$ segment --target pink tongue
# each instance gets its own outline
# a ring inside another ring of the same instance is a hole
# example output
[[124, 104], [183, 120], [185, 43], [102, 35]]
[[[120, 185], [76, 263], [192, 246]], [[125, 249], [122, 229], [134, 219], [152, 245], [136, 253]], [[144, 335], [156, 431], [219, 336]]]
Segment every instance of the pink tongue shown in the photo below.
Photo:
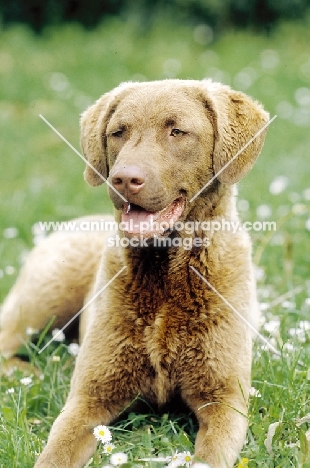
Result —
[[145, 210], [138, 210], [132, 209], [127, 213], [122, 212], [122, 217], [121, 222], [122, 220], [124, 230], [129, 233], [140, 233], [150, 230], [153, 222], [154, 214], [156, 214]]

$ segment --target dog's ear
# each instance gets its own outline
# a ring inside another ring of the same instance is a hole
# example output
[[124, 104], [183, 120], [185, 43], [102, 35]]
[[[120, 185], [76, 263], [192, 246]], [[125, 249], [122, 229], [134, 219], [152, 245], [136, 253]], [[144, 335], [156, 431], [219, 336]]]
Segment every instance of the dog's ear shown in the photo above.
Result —
[[84, 172], [84, 178], [90, 185], [95, 186], [102, 184], [108, 176], [107, 159], [105, 152], [103, 135], [105, 130], [110, 105], [115, 98], [115, 94], [111, 92], [105, 94], [99, 99], [82, 114], [80, 122], [81, 132], [80, 142], [83, 154], [88, 162]]
[[202, 83], [204, 94], [207, 98], [207, 105], [213, 117], [215, 133], [215, 140], [213, 158], [213, 166], [215, 174], [220, 182], [229, 184], [233, 184], [237, 182], [251, 169], [257, 158], [263, 146], [266, 130], [261, 131], [269, 119], [269, 115], [260, 104], [244, 94], [233, 90], [227, 86], [207, 80]]
[[95, 186], [100, 185], [105, 182], [108, 176], [108, 171], [107, 158], [105, 146], [105, 133], [108, 122], [116, 108], [118, 103], [123, 95], [125, 90], [130, 90], [135, 84], [134, 83], [123, 83], [111, 91], [105, 94], [100, 98], [83, 113], [80, 120], [81, 132], [80, 142], [83, 153], [88, 163], [84, 172], [84, 178], [90, 185]]

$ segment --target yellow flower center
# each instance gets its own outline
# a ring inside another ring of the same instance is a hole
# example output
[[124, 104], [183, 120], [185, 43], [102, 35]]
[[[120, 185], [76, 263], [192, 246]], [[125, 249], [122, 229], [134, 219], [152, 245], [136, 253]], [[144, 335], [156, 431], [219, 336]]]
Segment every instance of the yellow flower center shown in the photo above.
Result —
[[99, 434], [100, 436], [104, 436], [105, 435], [105, 431], [101, 430], [100, 429]]

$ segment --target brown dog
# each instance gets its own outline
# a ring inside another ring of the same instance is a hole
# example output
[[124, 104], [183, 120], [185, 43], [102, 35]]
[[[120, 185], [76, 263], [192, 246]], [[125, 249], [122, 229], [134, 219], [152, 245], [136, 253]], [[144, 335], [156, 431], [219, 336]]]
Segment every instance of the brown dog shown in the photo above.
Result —
[[[241, 93], [209, 80], [197, 81], [168, 80], [148, 83], [127, 83], [104, 95], [82, 115], [82, 149], [89, 163], [84, 176], [91, 185], [99, 185], [108, 177], [110, 196], [116, 210], [116, 219], [123, 229], [118, 236], [109, 234], [102, 259], [99, 245], [103, 244], [102, 233], [54, 234], [31, 254], [22, 274], [3, 307], [0, 352], [9, 356], [14, 353], [26, 325], [41, 329], [52, 315], [56, 315], [59, 326], [76, 313], [86, 299], [104, 289], [93, 302], [86, 325], [86, 331], [71, 383], [71, 389], [64, 409], [54, 423], [47, 445], [35, 466], [39, 468], [81, 468], [91, 456], [97, 443], [91, 431], [98, 424], [109, 424], [140, 395], [152, 404], [161, 406], [179, 396], [196, 415], [199, 425], [195, 448], [195, 459], [207, 462], [214, 468], [232, 467], [244, 442], [247, 428], [246, 416], [251, 367], [251, 333], [245, 322], [257, 323], [257, 309], [251, 259], [251, 245], [248, 235], [240, 229], [234, 234], [228, 229], [209, 229], [212, 223], [239, 222], [235, 206], [234, 186], [252, 167], [263, 144], [265, 131], [249, 142], [268, 120], [268, 115], [258, 103]], [[40, 316], [40, 292], [34, 293], [34, 266], [44, 289], [44, 317]], [[46, 272], [42, 265], [42, 255], [52, 263]], [[61, 253], [56, 251], [61, 240]]]

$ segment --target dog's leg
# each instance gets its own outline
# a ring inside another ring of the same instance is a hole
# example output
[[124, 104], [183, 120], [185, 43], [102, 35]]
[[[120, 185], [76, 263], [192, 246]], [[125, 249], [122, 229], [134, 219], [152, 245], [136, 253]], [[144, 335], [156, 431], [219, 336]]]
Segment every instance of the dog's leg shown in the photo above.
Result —
[[111, 320], [103, 323], [99, 318], [87, 332], [80, 350], [71, 382], [71, 390], [65, 407], [54, 423], [46, 446], [38, 460], [34, 468], [82, 468], [92, 455], [96, 445], [93, 433], [94, 427], [100, 424], [107, 425], [114, 421], [124, 410], [133, 407], [139, 394], [146, 394], [145, 388], [150, 389], [154, 384], [152, 370], [147, 367], [147, 360], [145, 352], [137, 359], [138, 348], [134, 345], [129, 329], [127, 338], [124, 333], [118, 338], [118, 332], [113, 331], [116, 323]]
[[87, 233], [55, 233], [49, 236], [33, 249], [27, 258], [14, 285], [3, 303], [0, 318], [0, 355], [9, 358], [14, 355], [22, 344], [28, 341], [30, 336], [26, 331], [36, 330], [40, 331], [49, 323], [53, 321], [52, 327], [62, 328], [82, 307], [86, 296], [92, 288], [93, 283], [101, 256], [101, 252], [104, 240], [101, 232]]
[[221, 402], [214, 401], [207, 403], [200, 398], [191, 397], [187, 398], [187, 402], [194, 411], [199, 423], [199, 430], [196, 438], [195, 447], [195, 460], [206, 462], [213, 468], [232, 468], [245, 441], [248, 422], [246, 415], [247, 412], [246, 403], [240, 389], [236, 389], [234, 394], [231, 391], [227, 398], [221, 398]]
[[109, 424], [113, 416], [110, 412], [106, 410], [100, 402], [93, 398], [82, 396], [75, 396], [69, 399], [61, 413], [54, 423], [46, 447], [35, 465], [35, 468], [81, 468], [87, 462], [94, 452], [96, 447], [96, 440], [93, 434], [93, 428], [100, 424]]
[[29, 299], [17, 285], [15, 285], [10, 292], [2, 307], [0, 318], [0, 355], [7, 359], [16, 354], [21, 345], [26, 342], [29, 337], [27, 337], [27, 327], [39, 329], [31, 316], [31, 306], [29, 309]]
[[67, 402], [60, 414], [53, 424], [46, 446], [35, 464], [35, 468], [82, 468], [94, 453], [96, 446], [96, 440], [93, 434], [93, 429], [100, 424], [108, 425], [116, 419], [122, 412], [125, 408], [134, 407], [135, 403], [136, 397], [125, 397], [121, 393], [121, 385], [111, 377], [112, 382], [107, 387], [113, 388], [114, 396], [109, 392], [108, 388], [105, 395], [100, 396], [83, 392], [81, 386], [85, 385], [88, 390], [88, 382], [83, 381], [77, 390], [75, 383], [73, 383], [74, 393], [69, 395]]

